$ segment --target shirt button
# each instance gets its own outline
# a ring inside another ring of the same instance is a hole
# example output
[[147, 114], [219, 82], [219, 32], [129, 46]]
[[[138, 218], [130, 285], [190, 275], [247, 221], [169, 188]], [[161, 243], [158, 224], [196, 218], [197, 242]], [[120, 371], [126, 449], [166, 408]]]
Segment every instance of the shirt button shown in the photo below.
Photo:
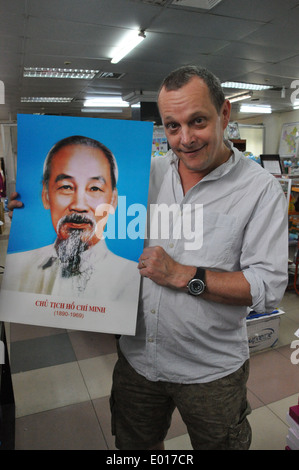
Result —
[[149, 337], [148, 340], [149, 343], [153, 343], [154, 341], [155, 340], [151, 337]]
[[169, 245], [170, 248], [173, 248], [174, 246], [173, 242], [172, 244], [171, 242]]
[[155, 309], [151, 309], [151, 313], [154, 314], [156, 313], [156, 310]]

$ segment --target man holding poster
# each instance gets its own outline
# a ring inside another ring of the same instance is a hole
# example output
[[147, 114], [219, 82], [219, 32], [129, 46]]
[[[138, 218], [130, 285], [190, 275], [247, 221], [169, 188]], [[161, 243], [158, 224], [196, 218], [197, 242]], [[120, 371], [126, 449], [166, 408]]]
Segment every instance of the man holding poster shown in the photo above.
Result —
[[[152, 123], [129, 122], [48, 116], [21, 115], [18, 119], [18, 167], [17, 192], [11, 198], [9, 209], [24, 206], [13, 219], [0, 297], [0, 319], [20, 323], [119, 334], [135, 334], [140, 281], [137, 265], [144, 241], [144, 233], [152, 136]], [[132, 156], [130, 144], [133, 140], [136, 147]], [[137, 225], [140, 231], [128, 235]], [[135, 208], [143, 209], [136, 218]], [[148, 148], [148, 160], [143, 157]], [[19, 193], [23, 202], [16, 200]], [[40, 155], [47, 155], [45, 160]]]

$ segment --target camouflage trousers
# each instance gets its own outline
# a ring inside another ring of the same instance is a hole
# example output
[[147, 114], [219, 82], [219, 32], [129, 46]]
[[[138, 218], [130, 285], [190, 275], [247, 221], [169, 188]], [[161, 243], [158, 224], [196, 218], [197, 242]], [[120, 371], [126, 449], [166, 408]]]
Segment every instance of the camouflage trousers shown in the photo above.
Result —
[[200, 450], [248, 450], [251, 442], [251, 429], [246, 416], [252, 411], [247, 401], [247, 392], [246, 385], [249, 373], [249, 361], [245, 362], [242, 367], [235, 372], [223, 378], [208, 383], [192, 384], [181, 384], [166, 382], [152, 382], [137, 373], [126, 360], [120, 351], [119, 358], [114, 370], [112, 391], [110, 401], [112, 420], [112, 432], [116, 437], [116, 447], [121, 450], [144, 450], [164, 441], [171, 423], [172, 414], [176, 406], [187, 427], [193, 449]]

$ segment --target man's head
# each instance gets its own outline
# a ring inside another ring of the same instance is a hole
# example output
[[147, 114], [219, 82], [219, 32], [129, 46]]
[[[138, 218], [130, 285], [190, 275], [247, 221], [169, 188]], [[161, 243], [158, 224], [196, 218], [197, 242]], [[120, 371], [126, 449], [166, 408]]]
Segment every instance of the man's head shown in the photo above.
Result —
[[211, 72], [207, 69], [203, 67], [195, 66], [184, 66], [173, 71], [164, 79], [160, 87], [158, 94], [159, 95], [163, 87], [168, 91], [177, 90], [181, 88], [188, 83], [195, 77], [199, 78], [205, 83], [208, 88], [210, 94], [210, 98], [216, 109], [219, 114], [225, 101], [225, 96], [219, 79]]
[[211, 72], [204, 68], [192, 66], [187, 66], [175, 70], [166, 77], [160, 88], [158, 98], [158, 104], [167, 139], [174, 152], [186, 168], [193, 172], [197, 172], [204, 176], [226, 160], [228, 156], [228, 150], [223, 141], [223, 135], [230, 118], [230, 102], [226, 100], [219, 80]]
[[78, 260], [78, 254], [98, 242], [101, 237], [97, 230], [97, 225], [101, 219], [97, 214], [97, 210], [101, 204], [109, 205], [115, 209], [117, 204], [117, 191], [116, 187], [117, 177], [117, 169], [115, 160], [110, 150], [96, 140], [79, 136], [72, 136], [60, 141], [52, 148], [47, 156], [44, 166], [42, 200], [45, 208], [50, 209], [53, 226], [57, 234], [56, 249], [62, 262], [74, 256]]

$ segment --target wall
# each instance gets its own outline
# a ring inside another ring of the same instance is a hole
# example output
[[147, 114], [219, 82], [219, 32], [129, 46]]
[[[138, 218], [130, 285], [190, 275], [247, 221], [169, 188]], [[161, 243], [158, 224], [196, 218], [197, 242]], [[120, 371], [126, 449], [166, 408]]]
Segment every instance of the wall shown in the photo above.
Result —
[[258, 156], [264, 152], [264, 126], [253, 125], [255, 126], [241, 124], [243, 125], [239, 125], [240, 138], [246, 140], [246, 151], [251, 152], [254, 156]]
[[278, 153], [282, 126], [285, 123], [299, 122], [299, 110], [296, 110], [283, 113], [274, 113], [270, 115], [261, 115], [253, 118], [247, 119], [237, 120], [241, 124], [264, 124], [265, 128], [265, 145], [264, 152], [269, 154], [274, 153]]

